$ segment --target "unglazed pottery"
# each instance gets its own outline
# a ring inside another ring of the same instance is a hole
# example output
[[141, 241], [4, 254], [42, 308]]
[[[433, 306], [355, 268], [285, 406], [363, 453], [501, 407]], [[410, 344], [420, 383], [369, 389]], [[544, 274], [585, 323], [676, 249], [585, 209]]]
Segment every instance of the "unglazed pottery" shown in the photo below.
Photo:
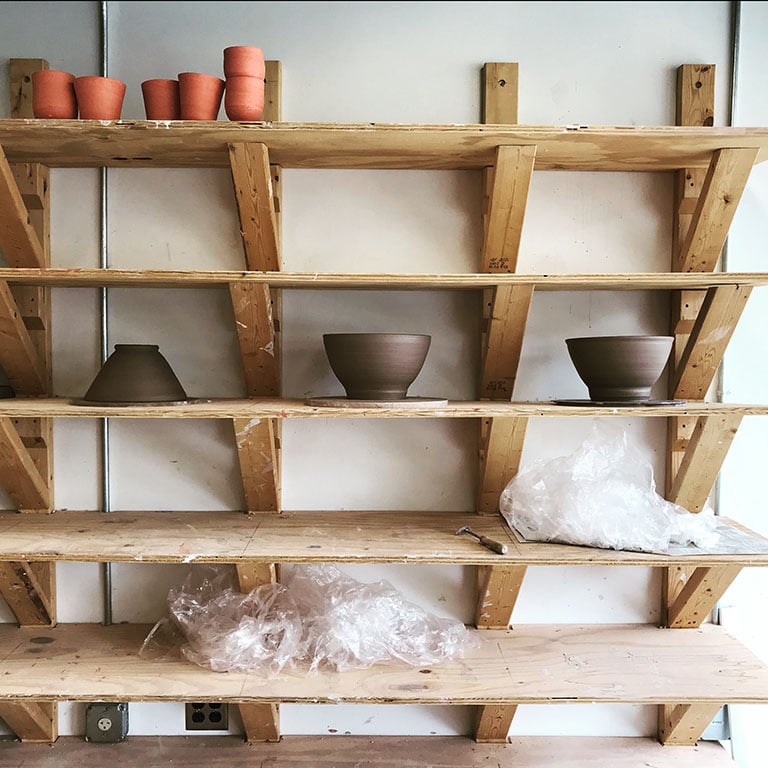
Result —
[[337, 333], [323, 335], [324, 346], [332, 370], [343, 386], [349, 399], [360, 400], [398, 400], [406, 398], [408, 388], [422, 369], [431, 341], [430, 335], [413, 334], [362, 333]]
[[650, 399], [652, 387], [659, 379], [669, 358], [674, 340], [672, 336], [605, 336], [573, 338], [566, 339], [567, 347], [572, 361], [579, 375], [587, 386], [591, 401], [641, 401]]
[[144, 81], [140, 84], [145, 108], [145, 113], [148, 120], [159, 120], [164, 121], [181, 119], [179, 95], [179, 85], [178, 80], [157, 78]]
[[158, 345], [142, 344], [116, 344], [113, 352], [107, 359], [82, 400], [95, 403], [167, 403], [187, 400], [186, 393], [165, 357], [160, 353]]
[[73, 119], [78, 117], [78, 106], [74, 86], [75, 76], [70, 73], [58, 70], [40, 70], [32, 73], [32, 89], [33, 113], [35, 118], [66, 119]]
[[202, 73], [190, 72], [186, 72], [178, 74], [180, 107], [181, 120], [217, 120], [225, 85], [224, 80], [216, 76]]
[[231, 46], [223, 50], [223, 69], [226, 78], [240, 76], [255, 77], [263, 80], [265, 76], [265, 62], [263, 52], [261, 48], [250, 46]]
[[224, 97], [225, 112], [231, 121], [259, 121], [263, 119], [265, 92], [263, 79], [252, 77], [236, 76], [227, 78]]
[[84, 76], [75, 79], [74, 84], [80, 119], [115, 120], [120, 119], [126, 89], [126, 85], [122, 81], [112, 78], [97, 76]]

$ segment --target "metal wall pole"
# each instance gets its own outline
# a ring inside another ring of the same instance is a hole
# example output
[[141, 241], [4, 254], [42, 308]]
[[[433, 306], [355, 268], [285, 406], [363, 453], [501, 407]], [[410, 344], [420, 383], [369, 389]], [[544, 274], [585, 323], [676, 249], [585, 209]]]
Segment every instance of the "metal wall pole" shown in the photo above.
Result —
[[[109, 437], [109, 420], [105, 417], [101, 422], [100, 435], [101, 457], [101, 495], [102, 509], [105, 514], [111, 512], [110, 454]], [[99, 226], [100, 248], [100, 269], [109, 268], [108, 243], [108, 169], [104, 166], [100, 171], [100, 215]], [[100, 290], [99, 312], [100, 328], [100, 358], [102, 365], [109, 355], [109, 316], [108, 289], [103, 286]], [[100, 71], [102, 76], [108, 76], [108, 2], [102, 0], [99, 4], [99, 14], [101, 37]], [[112, 572], [111, 563], [102, 563], [103, 582], [103, 620], [105, 625], [112, 625]]]

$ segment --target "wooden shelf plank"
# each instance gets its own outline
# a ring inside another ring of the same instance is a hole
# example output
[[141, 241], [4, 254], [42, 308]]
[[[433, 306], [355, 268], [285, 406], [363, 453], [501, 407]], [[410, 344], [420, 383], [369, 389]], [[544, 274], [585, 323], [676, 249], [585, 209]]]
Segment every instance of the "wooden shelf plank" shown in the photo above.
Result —
[[[716, 742], [703, 742], [694, 747], [670, 749], [649, 738], [635, 737], [510, 737], [507, 744], [479, 744], [465, 736], [360, 736], [316, 734], [305, 736], [286, 736], [277, 744], [261, 744], [257, 747], [247, 747], [239, 736], [151, 737], [133, 736], [119, 744], [99, 744], [98, 754], [105, 764], [137, 765], [146, 768], [168, 768], [169, 764], [195, 768], [228, 768], [245, 763], [272, 768], [346, 768], [353, 764], [384, 767], [438, 766], [445, 768], [591, 768], [608, 765], [612, 768], [637, 768], [642, 765], [657, 768], [736, 768], [729, 751]], [[54, 747], [9, 742], [2, 745], [11, 766], [34, 766], [38, 768], [81, 768], [93, 763], [95, 747], [80, 737], [60, 737]]]
[[[427, 564], [450, 563], [507, 567], [567, 565], [580, 566], [683, 566], [704, 567], [727, 566], [768, 566], [768, 554], [741, 554], [677, 556], [518, 541], [501, 516], [480, 516], [470, 512], [397, 511], [313, 511], [285, 512], [281, 515], [247, 515], [240, 512], [212, 511], [117, 511], [106, 515], [102, 512], [61, 510], [45, 517], [0, 511], [0, 560], [93, 562], [220, 563], [249, 564], [255, 568], [250, 584], [264, 581], [267, 571], [257, 566], [280, 562], [422, 563]], [[508, 554], [499, 556], [482, 546], [471, 537], [454, 535], [457, 530], [468, 523], [475, 532], [508, 544]], [[762, 545], [766, 541], [752, 533]]]
[[90, 404], [85, 405], [68, 398], [0, 399], [0, 418], [36, 418], [40, 417], [69, 418], [217, 418], [241, 419], [268, 418], [451, 418], [532, 417], [655, 417], [717, 415], [768, 415], [768, 404], [729, 404], [693, 401], [678, 405], [612, 407], [608, 406], [565, 406], [548, 402], [450, 401], [445, 406], [371, 407], [307, 406], [303, 400], [258, 398], [246, 399], [195, 399], [179, 404], [104, 406]]
[[477, 169], [493, 165], [496, 148], [501, 145], [537, 146], [536, 170], [664, 171], [709, 166], [712, 152], [725, 148], [758, 148], [757, 162], [768, 159], [768, 128], [747, 128], [652, 126], [557, 126], [357, 124], [196, 122], [190, 121], [121, 121], [106, 123], [98, 121], [0, 119], [0, 141], [11, 162], [37, 162], [54, 167], [228, 167], [228, 144], [261, 142], [267, 146], [271, 161], [286, 168]]
[[[630, 703], [760, 703], [768, 699], [768, 667], [720, 627], [709, 625], [683, 632], [646, 625], [521, 625], [510, 631], [474, 630], [478, 643], [462, 660], [421, 668], [395, 664], [339, 673], [324, 670], [310, 676], [297, 667], [271, 679], [259, 673], [216, 673], [181, 659], [148, 659], [137, 656], [151, 625], [113, 625], [63, 624], [53, 629], [0, 627], [0, 698], [82, 701], [198, 701], [202, 690], [210, 700], [234, 702], [463, 704]], [[37, 653], [44, 641], [45, 653]]]
[[93, 269], [14, 269], [0, 268], [0, 279], [10, 284], [81, 287], [139, 287], [180, 288], [224, 287], [234, 283], [264, 283], [273, 288], [305, 289], [394, 290], [478, 290], [503, 286], [532, 286], [537, 290], [579, 291], [588, 290], [701, 290], [721, 286], [768, 286], [768, 272], [684, 273], [633, 273], [555, 274], [447, 273], [443, 274], [411, 273], [347, 273], [317, 272], [305, 273], [237, 271]]

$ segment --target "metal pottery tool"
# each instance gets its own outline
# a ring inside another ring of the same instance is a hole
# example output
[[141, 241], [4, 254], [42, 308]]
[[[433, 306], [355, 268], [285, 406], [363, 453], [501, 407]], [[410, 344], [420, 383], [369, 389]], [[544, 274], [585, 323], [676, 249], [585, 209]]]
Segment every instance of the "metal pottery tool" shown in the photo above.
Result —
[[455, 535], [468, 534], [474, 537], [484, 546], [494, 552], [501, 554], [506, 554], [508, 550], [508, 545], [496, 541], [486, 536], [477, 534], [472, 531], [470, 527], [466, 525], [457, 530]]

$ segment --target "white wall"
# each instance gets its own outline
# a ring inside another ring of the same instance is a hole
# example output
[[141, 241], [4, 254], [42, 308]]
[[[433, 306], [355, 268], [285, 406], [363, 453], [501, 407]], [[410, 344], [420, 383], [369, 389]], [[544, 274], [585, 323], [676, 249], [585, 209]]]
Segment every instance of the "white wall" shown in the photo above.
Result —
[[[676, 70], [683, 63], [715, 63], [720, 124], [727, 99], [729, 4], [618, 2], [318, 2], [109, 2], [109, 73], [129, 84], [123, 118], [143, 118], [139, 82], [192, 69], [221, 75], [223, 47], [254, 43], [283, 64], [283, 119], [290, 121], [469, 123], [479, 120], [480, 68], [487, 60], [520, 62], [520, 122], [532, 124], [672, 125]], [[284, 268], [294, 270], [457, 272], [477, 270], [480, 247], [480, 180], [478, 172], [286, 171], [283, 175]], [[476, 469], [475, 428], [462, 420], [376, 423], [299, 420], [284, 425], [284, 504], [288, 509], [472, 509]], [[519, 268], [523, 272], [653, 271], [669, 268], [672, 180], [669, 174], [541, 173], [534, 176]], [[470, 294], [427, 292], [284, 292], [284, 390], [287, 397], [340, 392], [322, 353], [321, 333], [331, 330], [397, 330], [433, 334], [433, 347], [412, 394], [473, 398], [479, 354], [479, 298]], [[109, 172], [109, 253], [112, 266], [172, 268], [241, 268], [242, 259], [229, 178], [225, 170], [126, 170]], [[202, 422], [118, 422], [112, 428], [113, 509], [238, 509], [243, 504], [228, 425]], [[228, 298], [222, 290], [110, 290], [110, 342], [158, 342], [192, 396], [240, 396], [243, 390]], [[562, 341], [567, 334], [666, 333], [667, 298], [654, 293], [545, 293], [534, 300], [515, 399], [585, 396]], [[530, 569], [513, 622], [653, 622], [658, 619], [659, 577], [646, 569]], [[96, 73], [97, 3], [2, 3], [0, 7], [0, 42], [5, 56], [39, 56], [78, 74]], [[471, 713], [466, 708], [313, 706], [282, 706], [283, 733], [469, 733]], [[54, 357], [56, 394], [81, 396], [97, 368], [95, 291], [66, 289], [55, 292]], [[98, 264], [94, 171], [53, 172], [54, 264]], [[511, 732], [649, 735], [655, 731], [655, 707], [622, 706], [521, 707]], [[385, 578], [436, 613], [469, 621], [472, 613], [472, 571], [461, 567], [364, 566], [344, 569], [364, 581]], [[96, 424], [60, 420], [56, 425], [56, 495], [59, 508], [98, 508]], [[181, 568], [136, 564], [113, 568], [115, 620], [152, 621], [160, 616], [167, 588], [181, 578]], [[100, 621], [99, 567], [84, 564], [58, 566], [61, 621]], [[522, 463], [575, 449], [591, 427], [586, 420], [544, 419], [531, 423]], [[131, 734], [183, 732], [183, 709], [172, 705], [131, 705]], [[663, 485], [664, 423], [626, 418], [621, 422], [644, 449]], [[81, 732], [80, 708], [69, 707], [61, 731]], [[74, 27], [75, 16], [85, 18], [87, 33]]]

